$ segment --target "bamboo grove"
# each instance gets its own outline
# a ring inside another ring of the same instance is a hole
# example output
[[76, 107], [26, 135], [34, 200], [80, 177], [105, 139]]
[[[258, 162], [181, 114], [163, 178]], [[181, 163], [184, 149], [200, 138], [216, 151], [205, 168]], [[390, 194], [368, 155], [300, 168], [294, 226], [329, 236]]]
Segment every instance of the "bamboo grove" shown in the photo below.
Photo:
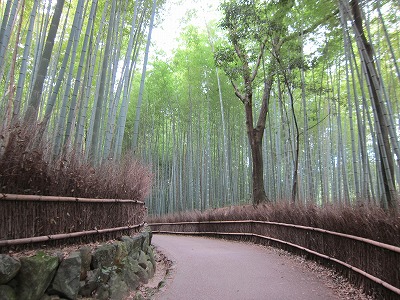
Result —
[[161, 13], [164, 3], [156, 0], [40, 1], [9, 0], [1, 2], [0, 69], [2, 136], [0, 142], [6, 144], [8, 129], [25, 123], [37, 127], [37, 138], [45, 142], [53, 159], [73, 152], [96, 164], [113, 159], [117, 162], [124, 153], [133, 153], [151, 166], [154, 174], [153, 191], [148, 203], [151, 214], [159, 214], [240, 204], [283, 200], [298, 203], [314, 203], [373, 204], [397, 211], [400, 174], [400, 157], [398, 136], [400, 128], [399, 108], [400, 2], [396, 0], [300, 0], [270, 1], [255, 0], [221, 1], [220, 8], [222, 19], [207, 24], [204, 30], [188, 23], [171, 58], [158, 49], [157, 55], [148, 57], [151, 33], [157, 13]]
[[2, 14], [0, 37], [0, 67], [2, 95], [0, 106], [2, 122], [2, 146], [8, 142], [8, 129], [18, 126], [27, 126], [36, 130], [36, 144], [43, 139], [54, 159], [65, 156], [73, 151], [84, 158], [99, 164], [103, 159], [120, 158], [128, 108], [131, 98], [138, 99], [138, 95], [132, 95], [132, 82], [134, 77], [141, 75], [138, 67], [146, 65], [154, 17], [162, 2], [154, 0], [122, 1], [113, 0], [39, 1], [12, 0], [0, 2]]
[[[141, 154], [152, 166], [157, 177], [150, 204], [152, 213], [159, 214], [196, 209], [202, 210], [220, 206], [283, 200], [298, 203], [376, 204], [396, 211], [399, 182], [398, 138], [399, 128], [398, 108], [399, 78], [398, 65], [399, 49], [399, 3], [395, 1], [326, 1], [224, 1], [220, 7], [223, 17], [203, 30], [189, 25], [180, 38], [180, 45], [171, 59], [164, 59], [161, 54], [154, 62], [148, 74], [146, 86], [147, 103], [143, 108], [147, 117], [141, 124]], [[265, 195], [260, 194], [260, 185], [254, 190], [255, 180], [254, 168], [261, 168], [260, 176]]]

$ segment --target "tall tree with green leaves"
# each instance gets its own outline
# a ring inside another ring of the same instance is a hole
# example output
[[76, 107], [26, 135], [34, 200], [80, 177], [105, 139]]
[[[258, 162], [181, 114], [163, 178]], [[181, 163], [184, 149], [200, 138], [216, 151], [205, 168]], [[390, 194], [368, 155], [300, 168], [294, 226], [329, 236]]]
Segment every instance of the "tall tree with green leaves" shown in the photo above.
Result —
[[[262, 144], [272, 87], [275, 74], [272, 70], [273, 69], [274, 61], [272, 57], [266, 57], [266, 46], [273, 51], [277, 45], [277, 40], [267, 33], [267, 23], [266, 8], [258, 1], [231, 1], [225, 2], [221, 5], [224, 15], [224, 19], [220, 26], [227, 31], [229, 43], [225, 48], [219, 50], [216, 54], [216, 64], [223, 69], [230, 79], [236, 95], [244, 105], [245, 110], [247, 134], [251, 150], [252, 160], [252, 188], [253, 204], [259, 204], [268, 200], [265, 192], [262, 148]], [[254, 93], [259, 80], [261, 80], [262, 86], [261, 106], [257, 119], [254, 105]], [[269, 62], [267, 66], [264, 65]]]

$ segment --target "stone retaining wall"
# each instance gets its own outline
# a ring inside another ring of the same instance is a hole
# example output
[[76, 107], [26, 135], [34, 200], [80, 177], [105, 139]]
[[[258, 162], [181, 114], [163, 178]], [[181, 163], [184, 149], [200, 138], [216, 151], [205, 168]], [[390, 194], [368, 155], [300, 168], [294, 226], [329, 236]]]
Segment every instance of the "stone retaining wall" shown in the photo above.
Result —
[[136, 289], [140, 283], [147, 283], [149, 278], [153, 277], [156, 267], [153, 251], [150, 246], [152, 235], [150, 229], [145, 229], [142, 233], [133, 237], [124, 236], [118, 241], [109, 242], [95, 247], [84, 246], [75, 251], [68, 253], [57, 252], [49, 253], [38, 251], [32, 256], [17, 257], [13, 255], [0, 254], [0, 300], [27, 300], [74, 299], [124, 299], [131, 291]]

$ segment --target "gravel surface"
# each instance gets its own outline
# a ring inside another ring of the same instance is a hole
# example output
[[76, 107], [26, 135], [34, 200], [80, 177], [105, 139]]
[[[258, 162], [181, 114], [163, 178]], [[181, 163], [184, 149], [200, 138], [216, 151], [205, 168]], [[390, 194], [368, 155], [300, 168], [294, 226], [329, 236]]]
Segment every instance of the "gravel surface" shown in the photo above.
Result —
[[242, 243], [223, 240], [197, 237], [165, 235], [154, 235], [153, 242], [158, 253], [158, 273], [153, 280], [152, 287], [142, 288], [142, 294], [147, 299], [167, 300], [214, 299], [222, 300], [227, 299], [235, 300], [266, 299], [300, 299], [314, 300], [347, 299], [366, 300], [370, 298], [354, 287], [336, 273], [317, 264], [279, 249], [246, 243]]

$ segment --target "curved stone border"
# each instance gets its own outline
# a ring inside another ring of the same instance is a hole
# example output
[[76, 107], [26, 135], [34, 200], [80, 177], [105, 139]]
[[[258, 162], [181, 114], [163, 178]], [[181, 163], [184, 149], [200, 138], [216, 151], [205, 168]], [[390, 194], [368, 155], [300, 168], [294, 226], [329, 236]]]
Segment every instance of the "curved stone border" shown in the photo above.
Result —
[[153, 251], [151, 246], [152, 233], [147, 226], [143, 232], [133, 237], [123, 236], [117, 241], [107, 243], [94, 247], [84, 246], [75, 251], [65, 254], [58, 252], [49, 254], [39, 250], [32, 256], [26, 256], [17, 258], [4, 254], [0, 255], [0, 299], [18, 300], [26, 299], [39, 300], [54, 299], [54, 295], [66, 299], [76, 299], [82, 297], [100, 299], [124, 299], [130, 292], [138, 287], [140, 283], [147, 283], [149, 278], [153, 277], [156, 267]]

